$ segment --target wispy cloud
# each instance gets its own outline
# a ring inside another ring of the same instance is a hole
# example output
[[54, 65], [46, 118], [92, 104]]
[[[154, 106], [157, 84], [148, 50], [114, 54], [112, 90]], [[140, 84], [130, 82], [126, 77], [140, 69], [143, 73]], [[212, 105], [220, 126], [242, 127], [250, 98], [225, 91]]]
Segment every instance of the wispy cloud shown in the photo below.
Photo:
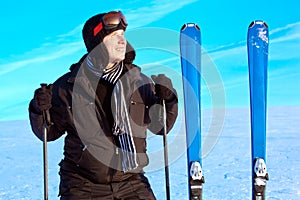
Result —
[[[9, 62], [2, 64], [0, 64], [0, 76], [26, 66], [32, 64], [41, 63], [46, 61], [58, 59], [63, 56], [70, 55], [82, 49], [82, 43], [80, 42], [71, 42], [69, 43], [63, 44], [52, 47], [49, 47], [49, 45], [50, 44], [46, 45], [48, 50], [49, 51], [45, 52], [45, 49], [40, 48], [32, 50], [30, 53], [25, 53], [32, 55], [29, 57], [24, 58], [26, 59], [21, 59], [13, 62]], [[21, 56], [24, 57], [26, 56]]]
[[72, 37], [73, 39], [73, 37], [78, 38], [79, 34], [81, 36], [80, 34], [82, 30], [83, 26], [83, 24], [81, 24], [79, 25], [72, 30], [67, 33], [56, 36], [61, 39], [64, 39]]
[[[83, 24], [81, 24], [76, 27], [67, 33], [56, 36], [56, 38], [50, 42], [47, 41], [46, 43], [41, 45], [41, 47], [33, 49], [28, 52], [25, 52], [23, 55], [11, 58], [4, 58], [0, 64], [0, 76], [34, 63], [38, 63], [61, 58], [67, 55], [70, 55], [84, 48], [81, 36], [81, 31]], [[134, 28], [146, 25], [162, 18], [166, 15], [187, 5], [196, 1], [197, 0], [189, 0], [185, 1], [177, 0], [154, 0], [147, 3], [145, 7], [140, 7], [136, 9], [128, 8], [128, 10], [123, 9], [130, 24], [130, 28]], [[141, 3], [141, 0], [136, 1]]]
[[41, 63], [47, 61], [58, 59], [65, 56], [70, 55], [80, 50], [84, 47], [83, 42], [79, 39], [78, 34], [80, 37], [80, 25], [69, 32], [68, 33], [56, 36], [56, 38], [43, 44], [39, 48], [31, 49], [30, 51], [26, 52], [22, 55], [14, 56], [6, 59], [2, 59], [2, 63], [0, 63], [0, 76], [5, 74], [19, 69], [28, 65], [33, 64]]
[[[295, 58], [300, 59], [299, 53], [300, 49], [300, 22], [296, 22], [298, 23], [289, 24], [283, 27], [278, 28], [270, 31], [270, 38], [269, 57], [269, 61], [277, 61], [281, 59], [285, 60], [292, 57]], [[204, 56], [208, 56], [214, 61], [232, 69], [243, 66], [243, 67], [247, 66], [247, 45], [245, 40], [225, 45], [212, 49], [203, 49]], [[176, 57], [170, 58], [152, 63], [145, 64], [144, 67], [148, 67], [154, 64], [157, 65], [162, 64], [169, 63], [178, 59], [176, 55]]]
[[[273, 81], [272, 84], [277, 83], [279, 79], [288, 82], [296, 81], [295, 77], [300, 75], [299, 67], [300, 59], [299, 53], [300, 51], [300, 22], [289, 24], [283, 27], [278, 28], [274, 30], [270, 29], [269, 56], [269, 67], [268, 73], [269, 81]], [[247, 87], [247, 82], [244, 81], [248, 79], [247, 56], [247, 51], [246, 40], [244, 41], [240, 41], [233, 44], [225, 45], [219, 48], [207, 51], [208, 53], [218, 65], [218, 67], [222, 74], [225, 86], [227, 91], [240, 87]]]
[[[269, 63], [269, 80], [280, 79], [291, 80], [289, 81], [295, 80], [295, 76], [299, 76], [300, 73], [298, 65], [300, 61], [299, 51], [300, 53], [300, 22], [290, 24], [270, 31]], [[217, 48], [205, 50], [203, 52], [205, 57], [211, 58], [207, 64], [203, 59], [202, 64], [203, 69], [208, 64], [215, 63], [215, 66], [222, 76], [226, 90], [231, 90], [240, 87], [247, 87], [248, 72], [247, 63], [247, 48], [246, 40], [233, 43], [217, 47]], [[170, 64], [170, 62], [174, 62], [178, 57], [173, 57], [153, 63], [146, 64], [142, 67], [149, 68], [152, 64], [159, 65]], [[275, 63], [280, 62], [280, 65]]]
[[296, 22], [298, 23], [289, 24], [283, 27], [270, 31], [270, 60], [283, 60], [298, 59], [300, 58], [299, 54], [300, 50], [300, 22]]
[[270, 35], [273, 35], [277, 33], [280, 33], [287, 30], [295, 30], [295, 26], [297, 30], [300, 26], [300, 22], [296, 22], [296, 23], [287, 24], [286, 26], [277, 28], [270, 31]]
[[[300, 58], [299, 54], [300, 48], [300, 21], [295, 23], [286, 25], [287, 26], [277, 28], [273, 30], [271, 29], [269, 33], [270, 37], [269, 50], [269, 56], [270, 60], [275, 60], [295, 58]], [[246, 55], [246, 40], [242, 40], [244, 41], [240, 41], [230, 44], [220, 46], [214, 49], [209, 49], [208, 52], [215, 60], [226, 57], [235, 57], [237, 58]], [[230, 60], [237, 61], [232, 59]]]
[[[153, 0], [148, 3], [146, 3], [146, 6], [137, 8], [135, 9], [129, 8], [128, 10], [124, 10], [126, 17], [131, 24], [130, 23], [130, 28], [134, 28], [144, 26], [149, 24], [162, 18], [166, 15], [179, 9], [187, 5], [197, 1], [198, 0], [184, 0], [186, 1], [178, 0]], [[142, 0], [138, 1], [142, 3]], [[143, 0], [143, 4], [145, 4], [144, 2]]]

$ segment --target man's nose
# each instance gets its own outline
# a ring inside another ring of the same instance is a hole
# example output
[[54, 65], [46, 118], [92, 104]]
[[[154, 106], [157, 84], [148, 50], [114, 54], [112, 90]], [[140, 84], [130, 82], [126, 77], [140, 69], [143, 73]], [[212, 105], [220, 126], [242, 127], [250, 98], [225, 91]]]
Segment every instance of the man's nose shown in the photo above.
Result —
[[118, 36], [119, 42], [117, 43], [121, 44], [125, 44], [126, 42], [125, 36], [124, 35], [120, 35]]

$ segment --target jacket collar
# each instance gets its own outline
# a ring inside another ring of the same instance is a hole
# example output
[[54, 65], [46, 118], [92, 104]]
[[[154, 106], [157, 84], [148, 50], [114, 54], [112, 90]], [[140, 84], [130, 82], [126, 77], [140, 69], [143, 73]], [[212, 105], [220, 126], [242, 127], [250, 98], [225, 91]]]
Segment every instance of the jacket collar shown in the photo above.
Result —
[[[79, 74], [78, 73], [80, 69], [85, 70], [87, 66], [86, 65], [86, 58], [88, 55], [89, 54], [85, 54], [79, 61], [80, 62], [75, 63], [70, 66], [70, 72], [71, 74], [68, 80], [68, 82], [74, 84], [76, 78]], [[138, 75], [140, 72], [141, 74], [141, 68], [136, 65], [132, 64], [133, 63], [129, 63], [125, 61], [124, 62], [124, 66], [126, 71], [129, 71], [134, 73], [134, 75]], [[138, 76], [135, 78], [140, 77]]]

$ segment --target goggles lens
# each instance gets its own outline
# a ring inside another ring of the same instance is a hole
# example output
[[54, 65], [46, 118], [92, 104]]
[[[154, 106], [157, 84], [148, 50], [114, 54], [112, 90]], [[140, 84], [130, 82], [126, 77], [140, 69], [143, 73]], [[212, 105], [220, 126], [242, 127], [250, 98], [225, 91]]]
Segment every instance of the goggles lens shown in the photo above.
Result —
[[125, 29], [128, 24], [127, 25], [127, 21], [125, 17], [122, 12], [118, 11], [111, 11], [103, 16], [101, 21], [94, 29], [94, 36], [96, 36], [103, 28], [104, 27], [108, 29], [117, 27], [121, 22]]
[[108, 13], [103, 16], [103, 21], [104, 25], [108, 26], [115, 25], [119, 25], [122, 21], [123, 25], [127, 26], [127, 22], [125, 16], [121, 13], [123, 12], [117, 11], [119, 12], [113, 11]]

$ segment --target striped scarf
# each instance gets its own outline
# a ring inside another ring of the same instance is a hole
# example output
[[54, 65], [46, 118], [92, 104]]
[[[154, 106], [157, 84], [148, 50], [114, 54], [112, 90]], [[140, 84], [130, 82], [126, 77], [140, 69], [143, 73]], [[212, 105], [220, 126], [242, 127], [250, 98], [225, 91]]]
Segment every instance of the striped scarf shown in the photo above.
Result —
[[123, 71], [123, 62], [115, 64], [113, 67], [112, 67], [108, 69], [104, 69], [103, 74], [101, 78], [111, 83], [111, 84], [115, 84], [119, 79]]
[[125, 172], [136, 169], [138, 166], [136, 148], [134, 143], [133, 136], [131, 128], [129, 119], [130, 119], [126, 103], [126, 99], [125, 99], [122, 81], [117, 81], [119, 80], [124, 68], [123, 62], [115, 64], [112, 68], [101, 71], [95, 68], [91, 58], [88, 55], [87, 60], [87, 65], [90, 70], [97, 76], [107, 81], [115, 86], [112, 96], [112, 100], [114, 103], [112, 107], [112, 112], [114, 115], [114, 124], [112, 129], [112, 133], [116, 136], [119, 142], [122, 153], [122, 171]]
[[122, 170], [125, 172], [138, 168], [136, 149], [134, 142], [131, 128], [130, 124], [128, 111], [125, 98], [124, 95], [123, 89], [123, 85], [121, 81], [118, 81], [115, 86], [115, 88], [113, 94], [113, 99], [115, 103], [114, 108], [112, 109], [115, 114], [115, 116], [114, 114], [115, 120], [113, 128], [113, 134], [118, 138], [122, 152]]

